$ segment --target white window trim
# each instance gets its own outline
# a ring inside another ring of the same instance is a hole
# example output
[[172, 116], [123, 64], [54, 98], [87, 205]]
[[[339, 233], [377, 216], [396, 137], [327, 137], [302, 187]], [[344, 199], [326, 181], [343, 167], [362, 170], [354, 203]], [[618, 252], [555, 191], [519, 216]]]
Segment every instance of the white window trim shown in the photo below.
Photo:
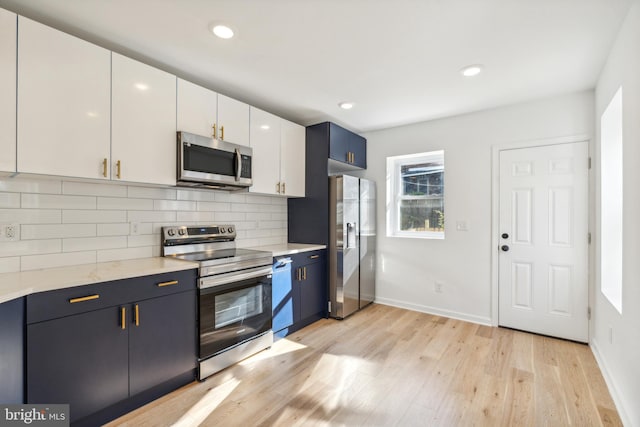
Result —
[[400, 230], [400, 215], [399, 211], [400, 207], [400, 200], [430, 199], [435, 197], [429, 196], [405, 196], [401, 195], [401, 180], [399, 179], [401, 167], [405, 164], [418, 162], [433, 158], [442, 159], [444, 164], [444, 150], [433, 151], [413, 154], [409, 155], [395, 156], [387, 158], [387, 220], [386, 233], [387, 237], [430, 239], [442, 240], [445, 239], [445, 231], [404, 231]]

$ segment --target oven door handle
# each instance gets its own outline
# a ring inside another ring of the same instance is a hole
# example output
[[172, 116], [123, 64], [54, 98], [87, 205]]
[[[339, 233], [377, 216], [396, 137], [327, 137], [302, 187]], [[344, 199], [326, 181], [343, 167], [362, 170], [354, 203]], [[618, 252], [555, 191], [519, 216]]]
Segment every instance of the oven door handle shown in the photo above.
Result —
[[241, 272], [232, 272], [208, 277], [200, 278], [199, 283], [200, 289], [205, 289], [226, 284], [259, 277], [271, 275], [272, 273], [272, 266], [264, 266]]

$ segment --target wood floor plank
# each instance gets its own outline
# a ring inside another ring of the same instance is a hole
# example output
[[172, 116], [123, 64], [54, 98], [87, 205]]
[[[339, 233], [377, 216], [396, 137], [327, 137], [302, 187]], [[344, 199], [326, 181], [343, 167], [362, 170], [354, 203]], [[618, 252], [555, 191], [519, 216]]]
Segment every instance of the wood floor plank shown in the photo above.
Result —
[[108, 426], [297, 426], [548, 426], [571, 425], [618, 426], [622, 425], [589, 346], [507, 329], [490, 327], [381, 305], [374, 304], [343, 321], [323, 319], [275, 343], [272, 347], [201, 382], [192, 383], [112, 422]]

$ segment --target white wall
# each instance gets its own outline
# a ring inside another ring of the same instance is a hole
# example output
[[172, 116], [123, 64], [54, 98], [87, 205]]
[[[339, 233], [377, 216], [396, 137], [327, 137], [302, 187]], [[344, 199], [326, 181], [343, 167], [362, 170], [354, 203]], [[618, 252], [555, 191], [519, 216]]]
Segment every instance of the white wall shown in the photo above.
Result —
[[[592, 325], [592, 345], [625, 425], [640, 426], [640, 198], [640, 110], [640, 3], [636, 2], [632, 6], [621, 29], [597, 84], [595, 95], [596, 115], [596, 152], [599, 152], [600, 118], [618, 88], [622, 85], [623, 109], [623, 266], [622, 315], [613, 307], [600, 291], [600, 282], [596, 283], [594, 295], [595, 304]], [[595, 239], [596, 261], [600, 258], [600, 230], [596, 229]], [[607, 188], [599, 188], [596, 195], [596, 215], [598, 224], [600, 196]], [[599, 166], [595, 172], [599, 179]], [[610, 328], [613, 333], [610, 341]], [[599, 271], [599, 262], [595, 268]], [[599, 274], [594, 275], [599, 281]]]
[[[378, 260], [376, 298], [378, 302], [485, 323], [491, 323], [491, 165], [492, 145], [519, 141], [543, 139], [574, 135], [593, 135], [593, 92], [588, 91], [454, 117], [368, 133], [364, 135], [368, 141], [368, 169], [360, 174], [378, 183]], [[406, 239], [386, 237], [385, 194], [386, 157], [441, 149], [445, 149], [445, 240]], [[458, 220], [468, 221], [468, 231], [455, 231], [455, 225]], [[436, 279], [444, 284], [442, 293], [433, 292]]]
[[[21, 271], [60, 266], [156, 256], [160, 256], [160, 229], [162, 225], [228, 223], [236, 225], [238, 232], [237, 244], [244, 247], [283, 243], [287, 241], [287, 207], [285, 198], [222, 191], [143, 187], [132, 185], [75, 182], [55, 179], [0, 178], [0, 224], [12, 223], [20, 225], [20, 241], [0, 241], [0, 273]], [[130, 229], [131, 222], [139, 223], [139, 235], [132, 235]]]

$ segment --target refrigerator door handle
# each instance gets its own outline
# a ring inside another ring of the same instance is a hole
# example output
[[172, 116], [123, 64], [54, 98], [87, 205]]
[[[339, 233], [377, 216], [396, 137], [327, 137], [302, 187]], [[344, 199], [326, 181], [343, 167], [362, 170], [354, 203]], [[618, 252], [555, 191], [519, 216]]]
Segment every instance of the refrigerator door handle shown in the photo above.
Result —
[[346, 223], [347, 229], [346, 244], [345, 249], [349, 249], [354, 248], [356, 247], [355, 242], [356, 238], [355, 231], [356, 224], [355, 222], [353, 223]]

